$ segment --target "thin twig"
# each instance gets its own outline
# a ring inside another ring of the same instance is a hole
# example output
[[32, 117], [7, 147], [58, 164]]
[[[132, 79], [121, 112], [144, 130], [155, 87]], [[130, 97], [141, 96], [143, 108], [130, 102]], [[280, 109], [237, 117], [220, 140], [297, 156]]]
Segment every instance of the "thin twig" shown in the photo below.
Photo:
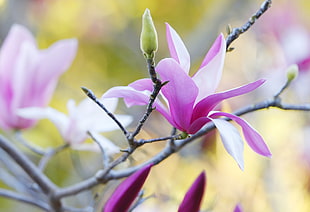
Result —
[[40, 201], [36, 199], [31, 198], [27, 196], [19, 194], [19, 193], [4, 189], [1, 189], [0, 187], [0, 196], [11, 199], [17, 201], [32, 205], [41, 209], [45, 211], [51, 211], [51, 210], [48, 204], [44, 202]]
[[244, 25], [238, 28], [233, 28], [232, 30], [226, 39], [226, 50], [228, 51], [230, 50], [229, 46], [230, 48], [231, 43], [235, 40], [242, 34], [248, 30], [260, 17], [263, 14], [271, 7], [272, 1], [273, 0], [265, 0], [262, 4], [258, 11], [254, 14], [252, 16]]
[[0, 135], [0, 147], [14, 159], [17, 163], [39, 186], [46, 194], [49, 194], [51, 191], [56, 189], [56, 186], [36, 167], [30, 159], [29, 159], [9, 141], [7, 139]]
[[103, 165], [104, 168], [108, 166], [109, 162], [109, 158], [106, 152], [99, 141], [96, 139], [90, 131], [87, 131], [87, 133], [95, 143], [99, 146], [101, 153], [102, 157], [102, 161]]
[[73, 195], [91, 188], [97, 185], [106, 183], [111, 177], [108, 176], [112, 173], [110, 173], [113, 168], [126, 160], [133, 153], [135, 149], [130, 149], [125, 152], [118, 158], [109, 164], [105, 169], [101, 170], [100, 170], [93, 176], [89, 178], [74, 185], [65, 188], [61, 188], [56, 191], [55, 197], [59, 199], [60, 199], [67, 196]]
[[285, 89], [289, 87], [289, 86], [292, 81], [293, 80], [287, 80], [283, 87], [277, 92], [274, 96], [275, 99], [279, 98], [279, 96], [283, 93]]
[[145, 140], [144, 139], [140, 139], [140, 140], [136, 142], [140, 145], [141, 145], [149, 143], [152, 143], [160, 141], [173, 140], [181, 139], [181, 134], [177, 134], [179, 135], [172, 135], [170, 136], [157, 138]]
[[125, 128], [118, 120], [114, 115], [114, 114], [109, 111], [99, 100], [91, 90], [85, 87], [81, 87], [81, 88], [87, 96], [97, 104], [100, 108], [104, 110], [109, 117], [114, 121], [123, 132], [126, 137], [127, 137], [129, 133], [128, 132]]
[[151, 95], [150, 96], [149, 103], [148, 103], [146, 111], [140, 120], [138, 125], [137, 125], [136, 129], [128, 138], [129, 143], [132, 143], [134, 138], [141, 130], [144, 124], [152, 112], [154, 110], [153, 105], [161, 89], [167, 82], [162, 83], [161, 80], [158, 79], [157, 76], [155, 69], [155, 63], [153, 57], [152, 59], [148, 58], [150, 59], [147, 59], [147, 65], [149, 73], [149, 74], [153, 83], [153, 90]]
[[26, 140], [22, 137], [22, 135], [20, 131], [16, 131], [15, 136], [15, 137], [18, 141], [19, 142], [27, 148], [31, 150], [33, 152], [39, 155], [45, 155], [46, 153], [46, 151], [41, 148], [37, 146], [35, 146], [31, 144]]
[[41, 159], [38, 165], [38, 168], [42, 171], [44, 170], [47, 164], [51, 158], [57, 154], [70, 146], [69, 144], [65, 144], [58, 147], [54, 148], [52, 148], [48, 149], [44, 155]]
[[[173, 136], [175, 136], [177, 132], [177, 129], [174, 127], [173, 126], [171, 133], [172, 138], [169, 140], [169, 146], [172, 148], [176, 147], [175, 146], [175, 140], [180, 138], [173, 138]], [[180, 136], [182, 135], [177, 135]]]

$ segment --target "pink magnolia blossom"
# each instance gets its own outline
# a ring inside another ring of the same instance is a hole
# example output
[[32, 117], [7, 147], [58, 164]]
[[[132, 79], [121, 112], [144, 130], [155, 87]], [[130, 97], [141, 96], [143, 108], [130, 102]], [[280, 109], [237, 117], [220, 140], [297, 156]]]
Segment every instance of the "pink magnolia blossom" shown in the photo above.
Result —
[[35, 124], [35, 121], [23, 118], [17, 115], [17, 110], [21, 108], [32, 107], [43, 107], [47, 105], [53, 93], [58, 80], [59, 76], [69, 68], [75, 56], [77, 49], [77, 40], [73, 39], [62, 40], [55, 43], [47, 49], [43, 50], [38, 49], [34, 38], [31, 34], [25, 27], [18, 25], [13, 25], [9, 33], [3, 43], [0, 54], [0, 128], [5, 130], [16, 129], [23, 129], [31, 127]]
[[103, 212], [124, 212], [128, 211], [128, 210], [138, 195], [149, 173], [152, 166], [152, 164], [150, 164], [139, 170], [130, 176], [121, 183], [116, 189], [112, 195], [106, 203], [104, 207]]
[[[167, 39], [171, 57], [161, 60], [156, 67], [156, 72], [160, 75], [160, 79], [164, 82], [168, 82], [161, 90], [161, 98], [156, 99], [154, 105], [159, 112], [175, 127], [180, 130], [189, 134], [194, 134], [199, 130], [207, 123], [212, 121], [219, 131], [225, 148], [228, 152], [237, 162], [242, 170], [244, 166], [243, 157], [243, 144], [241, 136], [234, 126], [229, 122], [218, 118], [222, 116], [227, 117], [231, 119], [241, 126], [245, 138], [251, 148], [259, 154], [270, 157], [271, 154], [263, 139], [258, 132], [249, 125], [246, 121], [239, 117], [229, 113], [214, 111], [215, 107], [224, 100], [233, 97], [245, 94], [257, 88], [264, 83], [264, 80], [259, 80], [237, 88], [222, 92], [216, 93], [215, 92], [221, 78], [226, 50], [226, 44], [223, 34], [219, 35], [204, 59], [198, 71], [191, 77], [189, 76], [190, 62], [190, 56], [185, 46], [177, 32], [167, 23]], [[135, 105], [144, 105], [148, 104], [149, 96], [153, 89], [152, 81], [149, 79], [140, 79], [126, 86], [120, 86], [112, 88], [105, 93], [102, 97], [122, 97], [128, 107]]]
[[283, 5], [271, 9], [271, 12], [267, 13], [262, 18], [262, 22], [258, 23], [258, 34], [261, 34], [264, 42], [267, 42], [267, 46], [275, 47], [276, 54], [272, 61], [276, 61], [274, 62], [283, 69], [292, 64], [297, 64], [301, 72], [307, 72], [310, 68], [310, 32], [305, 23], [302, 23], [301, 17], [299, 15], [296, 2], [289, 2], [289, 1]]
[[[86, 98], [77, 105], [75, 104], [74, 100], [69, 100], [67, 104], [68, 115], [50, 107], [46, 108], [34, 108], [36, 107], [20, 109], [17, 113], [24, 118], [37, 119], [42, 119], [47, 118], [53, 122], [59, 131], [66, 143], [70, 144], [70, 147], [77, 150], [99, 151], [98, 144], [94, 143], [87, 143], [83, 142], [88, 138], [88, 132], [90, 132], [101, 145], [108, 155], [119, 152], [119, 148], [109, 140], [98, 133], [108, 132], [119, 128], [110, 117], [90, 99]], [[118, 100], [115, 97], [110, 99], [103, 99], [101, 101], [109, 111], [113, 113], [116, 109]], [[125, 127], [132, 121], [132, 117], [125, 115], [114, 115]]]
[[202, 172], [197, 178], [192, 185], [185, 195], [183, 200], [179, 207], [178, 212], [199, 212], [200, 206], [204, 193], [206, 182], [206, 177], [205, 172]]

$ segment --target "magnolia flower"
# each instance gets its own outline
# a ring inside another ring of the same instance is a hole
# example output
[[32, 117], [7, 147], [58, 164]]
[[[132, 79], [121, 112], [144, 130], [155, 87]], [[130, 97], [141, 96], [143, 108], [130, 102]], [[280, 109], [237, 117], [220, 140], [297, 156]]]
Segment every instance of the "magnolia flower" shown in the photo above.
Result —
[[192, 185], [185, 195], [183, 200], [179, 207], [178, 212], [199, 212], [200, 206], [204, 193], [206, 182], [206, 177], [205, 172], [202, 172], [197, 178]]
[[[167, 23], [167, 39], [170, 52], [171, 58], [166, 58], [160, 61], [156, 68], [156, 72], [160, 75], [160, 79], [164, 82], [168, 82], [161, 90], [161, 98], [157, 98], [154, 105], [159, 112], [175, 127], [180, 130], [189, 134], [194, 134], [199, 130], [207, 123], [212, 121], [219, 131], [225, 148], [228, 152], [237, 162], [242, 170], [244, 168], [243, 155], [243, 144], [241, 136], [233, 125], [227, 121], [218, 118], [222, 116], [228, 117], [241, 126], [246, 140], [251, 148], [259, 154], [266, 156], [271, 156], [270, 152], [259, 133], [249, 125], [246, 121], [239, 117], [229, 113], [214, 111], [215, 107], [221, 102], [226, 99], [247, 93], [257, 88], [264, 83], [264, 80], [259, 80], [237, 88], [222, 92], [216, 93], [215, 92], [221, 78], [226, 50], [226, 43], [222, 34], [218, 36], [211, 48], [205, 57], [199, 69], [193, 77], [189, 77], [190, 61], [190, 56], [183, 42], [175, 30]], [[122, 97], [128, 107], [134, 105], [144, 105], [148, 104], [150, 94], [154, 88], [150, 79], [140, 79], [126, 86], [113, 87], [102, 96], [106, 98], [113, 97]]]
[[[118, 127], [112, 119], [90, 99], [86, 98], [76, 106], [74, 100], [69, 100], [67, 104], [68, 115], [50, 107], [46, 108], [27, 108], [19, 110], [18, 114], [24, 118], [35, 119], [41, 119], [46, 118], [52, 121], [58, 129], [65, 142], [69, 144], [73, 149], [94, 151], [99, 150], [98, 145], [94, 143], [90, 144], [84, 142], [88, 137], [87, 131], [89, 131], [101, 145], [108, 154], [119, 152], [119, 148], [107, 139], [98, 133], [106, 132], [118, 129]], [[105, 99], [101, 101], [109, 111], [113, 113], [115, 111], [117, 104], [117, 99]], [[126, 127], [133, 119], [127, 115], [115, 115], [118, 120]]]
[[0, 128], [5, 130], [16, 129], [22, 129], [32, 127], [36, 121], [19, 117], [17, 114], [17, 109], [28, 107], [45, 107], [48, 103], [53, 93], [59, 77], [62, 73], [68, 69], [74, 59], [77, 49], [77, 40], [73, 39], [62, 40], [55, 43], [47, 49], [43, 50], [38, 50], [36, 43], [34, 38], [28, 30], [22, 26], [18, 25], [13, 25], [8, 35], [4, 41], [0, 53]]
[[149, 173], [152, 166], [152, 164], [150, 164], [139, 170], [130, 176], [121, 183], [116, 189], [112, 195], [106, 203], [104, 207], [103, 212], [126, 212], [132, 204], [138, 195]]
[[233, 212], [243, 212], [243, 210], [240, 204], [237, 204], [235, 207]]

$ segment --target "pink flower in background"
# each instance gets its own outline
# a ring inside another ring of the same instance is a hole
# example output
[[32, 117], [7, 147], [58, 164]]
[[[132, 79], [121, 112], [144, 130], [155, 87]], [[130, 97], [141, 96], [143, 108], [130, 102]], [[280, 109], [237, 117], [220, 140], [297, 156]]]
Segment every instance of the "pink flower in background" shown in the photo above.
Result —
[[[98, 133], [113, 131], [119, 128], [112, 119], [100, 108], [93, 101], [88, 98], [86, 98], [77, 105], [76, 106], [74, 100], [69, 100], [67, 104], [68, 115], [65, 114], [53, 108], [31, 108], [19, 109], [18, 114], [23, 117], [37, 120], [47, 118], [53, 122], [59, 131], [66, 143], [70, 144], [70, 147], [77, 150], [99, 151], [98, 144], [94, 143], [83, 143], [88, 137], [87, 131], [89, 131], [103, 147], [107, 154], [113, 154], [119, 152], [119, 148], [109, 140]], [[110, 99], [102, 99], [101, 101], [109, 111], [113, 113], [116, 109], [118, 100], [115, 97]], [[125, 127], [132, 121], [132, 117], [127, 115], [114, 115]]]
[[[193, 134], [200, 130], [207, 122], [213, 121], [220, 133], [224, 145], [229, 154], [236, 160], [242, 170], [244, 166], [243, 157], [243, 143], [240, 134], [232, 124], [218, 117], [224, 116], [233, 120], [241, 126], [246, 140], [251, 148], [259, 154], [266, 156], [271, 156], [270, 152], [259, 133], [252, 128], [246, 121], [232, 114], [221, 112], [213, 111], [219, 103], [226, 99], [248, 93], [263, 84], [265, 80], [260, 80], [237, 88], [222, 92], [216, 93], [215, 92], [221, 78], [226, 50], [226, 43], [222, 34], [218, 36], [211, 48], [205, 57], [199, 69], [193, 77], [189, 77], [190, 60], [190, 56], [184, 44], [179, 36], [173, 28], [167, 24], [167, 39], [171, 57], [161, 60], [156, 67], [156, 72], [160, 75], [160, 79], [164, 82], [168, 82], [161, 90], [161, 98], [156, 99], [154, 105], [159, 112], [175, 127], [180, 130], [189, 134]], [[148, 104], [149, 96], [153, 89], [152, 81], [149, 79], [140, 79], [126, 86], [121, 86], [112, 88], [105, 93], [102, 97], [119, 97], [123, 98], [127, 106]]]
[[25, 27], [18, 25], [14, 25], [3, 43], [0, 54], [0, 128], [5, 130], [16, 129], [23, 129], [31, 127], [35, 124], [35, 121], [23, 118], [17, 115], [17, 110], [21, 108], [32, 107], [43, 107], [47, 105], [55, 89], [59, 76], [69, 68], [76, 54], [77, 48], [77, 40], [73, 39], [62, 40], [55, 43], [47, 49], [43, 50], [38, 50], [34, 37], [31, 34]]
[[124, 212], [128, 211], [128, 210], [138, 195], [149, 173], [152, 166], [152, 164], [151, 164], [144, 167], [133, 174], [123, 181], [116, 189], [112, 195], [106, 203], [104, 207], [103, 212]]
[[300, 17], [298, 17], [298, 10], [295, 3], [291, 1], [284, 5], [272, 8], [271, 10], [262, 17], [262, 21], [258, 25], [259, 34], [263, 34], [262, 38], [268, 43], [268, 45], [273, 47], [277, 47], [276, 58], [279, 64], [285, 68], [292, 64], [297, 64], [300, 71], [306, 71], [310, 69], [310, 30], [306, 28], [306, 24], [301, 21]]
[[199, 212], [200, 207], [201, 203], [204, 193], [206, 182], [206, 177], [205, 172], [202, 172], [197, 178], [192, 185], [185, 195], [183, 200], [179, 207], [178, 212]]

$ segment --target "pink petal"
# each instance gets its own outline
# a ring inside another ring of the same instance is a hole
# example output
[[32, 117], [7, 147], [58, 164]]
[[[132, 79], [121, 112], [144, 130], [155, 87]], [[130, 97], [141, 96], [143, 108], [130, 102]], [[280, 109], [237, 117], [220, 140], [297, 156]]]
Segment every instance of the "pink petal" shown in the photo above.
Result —
[[162, 93], [167, 100], [168, 101], [171, 115], [174, 121], [177, 125], [175, 127], [182, 131], [186, 131], [189, 127], [194, 103], [198, 93], [198, 89], [191, 78], [184, 72], [180, 66], [175, 60], [170, 58], [167, 58], [160, 61], [156, 68], [156, 70], [159, 74], [163, 82], [168, 81], [168, 83], [161, 89]]
[[[124, 101], [127, 107], [130, 107], [136, 105], [147, 105], [149, 102], [150, 93], [152, 93], [148, 90], [143, 90], [142, 86], [137, 88], [140, 90], [136, 90], [135, 88], [128, 86], [118, 86], [110, 89], [103, 94], [102, 98], [113, 98], [115, 97], [120, 98], [124, 98]], [[156, 99], [153, 105], [174, 127], [175, 124], [173, 120], [167, 110], [165, 106], [161, 103], [159, 99]], [[145, 80], [139, 80], [129, 85], [133, 85], [134, 87], [138, 86], [138, 82], [142, 81], [140, 82], [146, 83], [146, 89], [150, 89]]]
[[196, 105], [193, 112], [192, 122], [201, 117], [204, 117], [208, 115], [211, 110], [222, 101], [226, 99], [245, 94], [257, 88], [265, 82], [265, 80], [259, 80], [252, 83], [236, 88], [226, 91], [218, 93], [213, 94], [203, 99], [199, 102]]
[[147, 166], [146, 166], [136, 172], [123, 181], [116, 189], [110, 198], [107, 202], [103, 210], [103, 212], [123, 212], [127, 211], [133, 202], [136, 198], [144, 183], [149, 173], [152, 166], [152, 164]]
[[12, 70], [15, 64], [15, 61], [19, 53], [20, 49], [24, 42], [25, 43], [29, 43], [35, 46], [36, 46], [36, 43], [33, 37], [29, 31], [24, 27], [20, 25], [14, 24], [11, 28], [1, 47], [0, 60], [0, 79], [8, 75], [7, 71]]
[[124, 98], [125, 104], [126, 102], [127, 107], [130, 107], [134, 105], [147, 105], [149, 100], [149, 92], [145, 91], [140, 91], [128, 86], [117, 86], [110, 89], [103, 94], [102, 98], [110, 98], [115, 97], [120, 98]]
[[71, 65], [75, 57], [77, 50], [78, 44], [76, 39], [69, 39], [65, 40], [62, 40], [55, 43], [48, 48], [49, 49], [39, 51], [38, 53], [40, 56], [39, 61], [37, 61], [36, 67], [32, 70], [33, 86], [31, 89], [31, 96], [37, 96], [38, 100], [39, 98], [41, 102], [37, 102], [38, 106], [45, 106], [50, 99], [53, 93], [59, 78], [61, 74], [63, 74]]
[[17, 127], [17, 122], [19, 122], [22, 127], [32, 126], [35, 122], [28, 120], [24, 120], [19, 121], [20, 118], [14, 116], [13, 118], [12, 114], [14, 114], [15, 110], [11, 108], [12, 101], [14, 97], [13, 87], [15, 83], [12, 83], [14, 75], [14, 70], [19, 57], [20, 51], [22, 46], [27, 43], [29, 45], [35, 45], [35, 41], [33, 37], [29, 31], [25, 28], [19, 25], [13, 25], [10, 30], [2, 45], [0, 55], [0, 112], [0, 127], [6, 130], [11, 129]]
[[243, 210], [240, 204], [237, 204], [236, 207], [235, 207], [233, 212], [243, 212]]
[[187, 131], [188, 134], [194, 134], [198, 131], [206, 124], [211, 121], [210, 120], [208, 117], [201, 117], [197, 119], [190, 125], [190, 127]]
[[179, 207], [178, 212], [199, 212], [200, 206], [204, 193], [206, 182], [206, 177], [205, 172], [202, 172], [197, 178], [192, 185], [186, 194], [180, 206]]
[[221, 33], [216, 40], [207, 54], [201, 65], [200, 69], [197, 72], [193, 77], [193, 79], [198, 87], [199, 87], [199, 93], [198, 97], [196, 101], [197, 102], [209, 95], [215, 92], [216, 88], [217, 88], [222, 75], [223, 65], [224, 67], [224, 61], [226, 53], [226, 43], [223, 35]]
[[297, 62], [298, 67], [301, 72], [304, 71], [305, 71], [309, 70], [310, 66], [310, 56], [309, 56], [305, 58], [304, 58], [301, 60]]
[[241, 118], [232, 114], [223, 112], [216, 112], [211, 115], [211, 117], [222, 116], [224, 116], [229, 118], [233, 120], [238, 124], [241, 126], [245, 139], [250, 147], [257, 153], [264, 156], [269, 157], [273, 156], [272, 155], [269, 149], [265, 143], [261, 135], [244, 120]]
[[16, 128], [26, 128], [31, 126], [34, 122], [29, 122], [29, 120], [24, 120], [14, 115], [19, 108], [32, 107], [45, 107], [52, 95], [56, 86], [59, 77], [71, 64], [74, 58], [77, 46], [77, 41], [73, 39], [66, 41], [60, 41], [50, 47], [49, 49], [42, 51], [37, 50], [33, 43], [24, 43], [21, 47], [17, 60], [16, 59], [14, 69], [10, 71], [11, 78], [9, 83], [11, 84], [12, 99], [7, 107], [10, 108], [10, 112], [11, 120], [16, 123]]
[[170, 53], [171, 57], [177, 61], [180, 65], [184, 72], [188, 74], [190, 69], [190, 56], [182, 40], [176, 31], [167, 23], [166, 24], [166, 34], [168, 46]]
[[226, 150], [235, 160], [238, 164], [242, 171], [243, 169], [244, 171], [244, 161], [243, 157], [244, 145], [241, 137], [237, 129], [231, 124], [227, 121], [220, 119], [211, 119], [213, 123], [214, 123], [220, 134], [222, 142]]
[[153, 91], [153, 84], [151, 80], [152, 79], [147, 78], [143, 79], [137, 80], [127, 86], [134, 88], [135, 90], [142, 91], [147, 90], [151, 92]]

